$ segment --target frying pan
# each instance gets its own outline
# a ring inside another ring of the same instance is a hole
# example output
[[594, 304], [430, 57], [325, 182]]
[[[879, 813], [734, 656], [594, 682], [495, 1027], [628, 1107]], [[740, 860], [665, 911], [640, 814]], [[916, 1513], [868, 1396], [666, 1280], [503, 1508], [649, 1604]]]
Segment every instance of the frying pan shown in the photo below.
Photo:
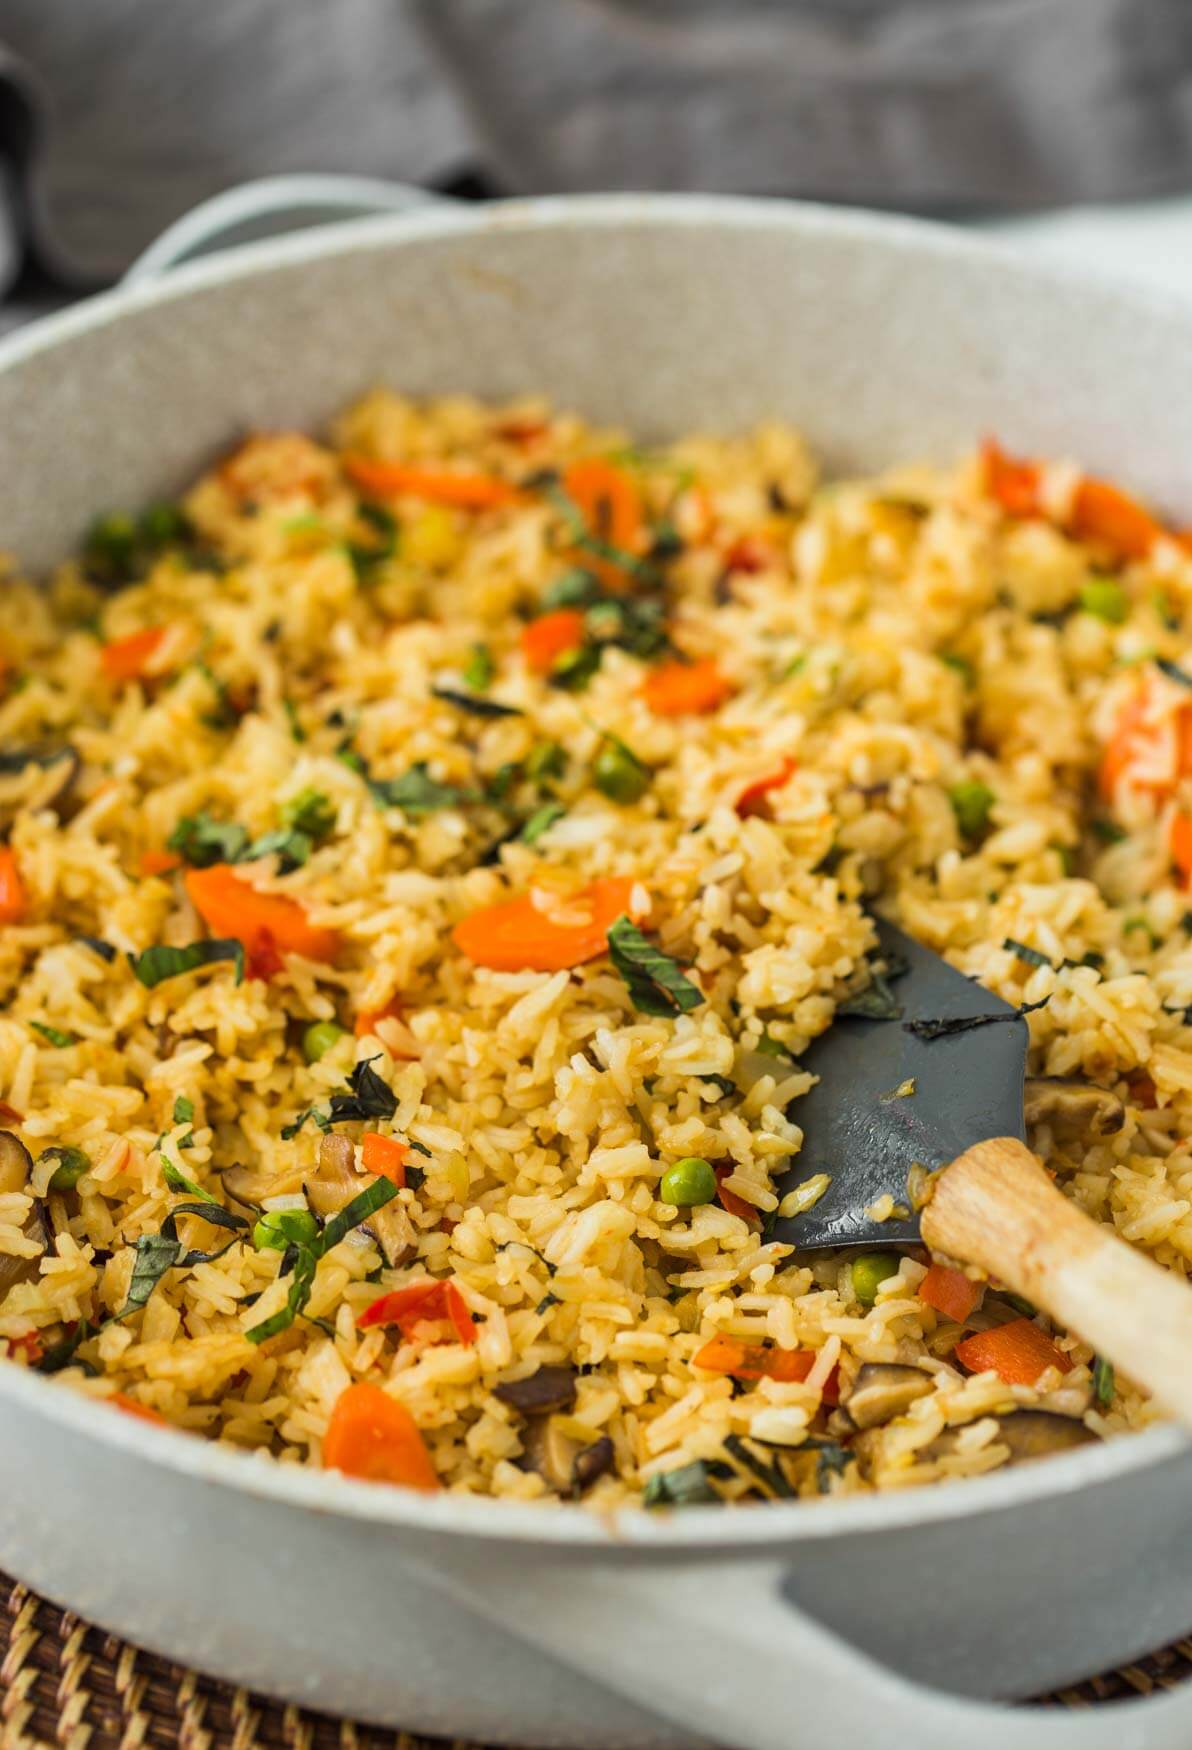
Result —
[[[1185, 1750], [1192, 1737], [1192, 1689], [1066, 1716], [1000, 1704], [1131, 1658], [1192, 1626], [1192, 1449], [1169, 1427], [946, 1488], [811, 1504], [612, 1515], [401, 1492], [299, 1471], [119, 1417], [40, 1377], [0, 1364], [0, 1566], [61, 1603], [153, 1650], [308, 1705], [414, 1729], [584, 1750], [672, 1750], [711, 1743], [804, 1750], [831, 1742], [968, 1750]], [[0, 348], [0, 539], [33, 567], [59, 558], [98, 510], [170, 493], [249, 426], [313, 425], [380, 380], [417, 395], [460, 390], [495, 398], [530, 389], [649, 437], [781, 416], [803, 427], [833, 470], [960, 452], [988, 429], [1026, 451], [1076, 455], [1186, 518], [1192, 506], [1192, 310], [1152, 293], [1099, 286], [1021, 264], [994, 245], [908, 222], [776, 203], [625, 195], [397, 214], [256, 244], [133, 284], [17, 335]]]

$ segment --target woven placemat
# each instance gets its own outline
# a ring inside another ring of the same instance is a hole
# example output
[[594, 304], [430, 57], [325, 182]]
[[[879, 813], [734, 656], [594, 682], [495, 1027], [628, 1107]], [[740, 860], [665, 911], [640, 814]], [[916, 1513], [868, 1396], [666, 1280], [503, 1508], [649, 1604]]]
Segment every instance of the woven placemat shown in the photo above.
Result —
[[[386, 1750], [493, 1750], [497, 1747], [422, 1737], [330, 1718], [293, 1706], [285, 1706], [221, 1683], [137, 1649], [37, 1597], [25, 1587], [0, 1575], [0, 1750], [177, 1750]], [[1043, 1699], [1054, 1704], [1078, 1707], [1174, 1685], [1192, 1674], [1192, 1636], [1140, 1662]]]

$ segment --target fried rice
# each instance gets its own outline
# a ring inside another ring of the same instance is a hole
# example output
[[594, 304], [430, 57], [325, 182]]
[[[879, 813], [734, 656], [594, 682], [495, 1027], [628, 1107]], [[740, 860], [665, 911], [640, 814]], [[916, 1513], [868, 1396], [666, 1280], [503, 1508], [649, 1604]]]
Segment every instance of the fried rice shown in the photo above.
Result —
[[[933, 1305], [925, 1251], [803, 1253], [769, 1234], [824, 1190], [798, 1171], [800, 1054], [872, 975], [875, 909], [1030, 1015], [1032, 1075], [1078, 1079], [1104, 1096], [1075, 1128], [1044, 1103], [1030, 1141], [1066, 1195], [1178, 1274], [1192, 1261], [1190, 816], [1192, 801], [1192, 563], [1179, 538], [1071, 463], [1017, 464], [993, 447], [952, 467], [907, 466], [873, 480], [823, 483], [800, 436], [778, 425], [647, 450], [531, 401], [495, 409], [455, 398], [421, 406], [379, 391], [345, 414], [325, 442], [290, 433], [251, 436], [173, 505], [106, 519], [45, 588], [8, 573], [1, 601], [0, 1095], [0, 1352], [93, 1397], [274, 1459], [504, 1498], [620, 1503], [846, 1494], [980, 1474], [1020, 1457], [1011, 1414], [1041, 1407], [1090, 1440], [1146, 1424], [1149, 1404], [1078, 1341], [986, 1283]], [[1041, 1369], [1029, 1385], [965, 1363], [965, 1341], [1025, 1318], [1039, 1330]], [[911, 1388], [868, 1425], [849, 1411], [863, 1366], [912, 1368]], [[391, 1469], [378, 1390], [417, 1466]], [[351, 1439], [335, 1418], [362, 1401], [370, 1411]]]

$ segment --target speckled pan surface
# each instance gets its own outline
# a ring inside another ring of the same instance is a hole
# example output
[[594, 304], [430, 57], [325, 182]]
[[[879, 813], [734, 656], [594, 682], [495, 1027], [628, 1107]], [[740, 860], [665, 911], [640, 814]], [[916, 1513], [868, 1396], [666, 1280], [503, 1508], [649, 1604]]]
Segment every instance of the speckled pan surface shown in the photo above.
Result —
[[[150, 1648], [316, 1706], [450, 1734], [578, 1746], [819, 1745], [841, 1734], [877, 1747], [914, 1730], [918, 1747], [1185, 1746], [1192, 1740], [1188, 1703], [1177, 1698], [1085, 1719], [1015, 1719], [931, 1691], [1033, 1693], [1135, 1655], [1192, 1625], [1192, 1454], [1168, 1431], [950, 1490], [856, 1503], [602, 1523], [579, 1513], [418, 1498], [291, 1472], [113, 1418], [42, 1381], [0, 1366], [0, 1566]], [[1192, 510], [1192, 311], [1176, 302], [1031, 271], [984, 245], [908, 223], [766, 203], [618, 197], [415, 214], [252, 247], [94, 302], [0, 347], [0, 544], [39, 566], [65, 551], [98, 508], [167, 493], [248, 427], [312, 424], [381, 379], [416, 394], [463, 390], [489, 397], [531, 390], [650, 435], [779, 415], [803, 426], [832, 465], [869, 468], [901, 455], [954, 453], [989, 428], [1023, 449], [1076, 454], [1185, 516]], [[894, 1668], [859, 1657], [825, 1623]], [[720, 1651], [714, 1672], [700, 1653], [714, 1634]]]

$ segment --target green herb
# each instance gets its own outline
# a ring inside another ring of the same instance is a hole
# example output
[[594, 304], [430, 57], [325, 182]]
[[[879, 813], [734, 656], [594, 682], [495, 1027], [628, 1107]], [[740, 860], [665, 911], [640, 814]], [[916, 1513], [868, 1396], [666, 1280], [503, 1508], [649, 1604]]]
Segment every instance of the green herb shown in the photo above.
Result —
[[513, 1248], [525, 1250], [531, 1253], [544, 1268], [549, 1278], [553, 1278], [556, 1273], [557, 1267], [546, 1258], [545, 1254], [528, 1242], [521, 1240], [515, 1239], [497, 1243], [493, 1249], [497, 1252], [502, 1252]]
[[133, 1270], [126, 1302], [114, 1317], [119, 1320], [144, 1307], [155, 1288], [171, 1268], [190, 1268], [199, 1263], [214, 1261], [225, 1254], [237, 1241], [236, 1236], [225, 1246], [215, 1251], [185, 1250], [177, 1234], [177, 1219], [183, 1215], [196, 1215], [218, 1227], [232, 1230], [237, 1234], [247, 1226], [245, 1219], [217, 1204], [204, 1201], [176, 1206], [165, 1220], [159, 1233], [142, 1235], [135, 1241]]
[[232, 699], [228, 685], [210, 666], [204, 658], [198, 657], [192, 665], [204, 678], [215, 695], [215, 704], [212, 710], [204, 715], [203, 720], [208, 727], [218, 730], [226, 730], [235, 726], [239, 720], [240, 713]]
[[176, 1098], [173, 1109], [173, 1122], [176, 1125], [192, 1123], [195, 1113], [194, 1103], [187, 1097], [181, 1095]]
[[461, 807], [481, 799], [477, 791], [439, 782], [431, 776], [425, 762], [419, 762], [403, 775], [385, 780], [366, 779], [374, 799], [380, 808], [395, 807], [414, 817], [440, 809]]
[[795, 1499], [795, 1492], [791, 1487], [777, 1460], [768, 1464], [753, 1454], [738, 1435], [728, 1435], [723, 1442], [724, 1450], [761, 1485], [770, 1498]]
[[192, 867], [201, 868], [238, 861], [248, 846], [248, 833], [238, 823], [219, 821], [204, 811], [192, 816], [185, 816], [180, 819], [166, 841], [166, 846]]
[[729, 1078], [717, 1073], [702, 1073], [698, 1078], [702, 1083], [713, 1086], [717, 1089], [719, 1097], [724, 1098], [736, 1095], [738, 1091], [736, 1084]]
[[316, 843], [330, 836], [336, 821], [336, 807], [327, 794], [307, 785], [281, 805], [279, 812], [284, 825], [301, 833]]
[[236, 969], [235, 983], [243, 982], [245, 967], [245, 951], [242, 943], [234, 939], [206, 939], [181, 947], [155, 945], [127, 956], [136, 978], [149, 989], [164, 981], [195, 970], [205, 965], [223, 961], [232, 961]]
[[1167, 630], [1174, 631], [1179, 629], [1181, 622], [1180, 614], [1173, 604], [1167, 589], [1159, 588], [1152, 592], [1151, 603], [1156, 615]]
[[699, 1006], [705, 1001], [703, 993], [683, 972], [677, 960], [666, 954], [648, 939], [627, 916], [621, 915], [608, 931], [608, 946], [613, 965], [625, 982], [633, 1005], [640, 1012], [651, 1015], [671, 1017]]
[[599, 580], [594, 574], [583, 569], [575, 568], [563, 573], [548, 585], [541, 599], [541, 608], [552, 609], [568, 606], [586, 606], [601, 598], [602, 592]]
[[990, 1013], [971, 1016], [934, 1019], [922, 1019], [903, 1023], [904, 1029], [919, 1038], [928, 1042], [988, 1025], [1013, 1022], [1022, 1019], [1028, 1014], [1044, 1007], [1051, 999], [1047, 996], [1036, 1002], [1024, 1004], [1006, 1013]]
[[1133, 915], [1124, 919], [1121, 926], [1123, 933], [1129, 933], [1133, 931], [1140, 931], [1145, 933], [1152, 951], [1157, 949], [1161, 946], [1162, 938], [1154, 929], [1147, 918], [1141, 915]]
[[714, 1481], [732, 1478], [732, 1468], [720, 1461], [697, 1460], [671, 1471], [656, 1473], [647, 1480], [642, 1493], [642, 1505], [648, 1508], [720, 1503], [725, 1497], [714, 1485]]
[[523, 843], [534, 845], [567, 811], [561, 804], [551, 802], [545, 804], [526, 820], [518, 835]]
[[38, 1165], [55, 1159], [59, 1163], [49, 1181], [49, 1190], [57, 1192], [65, 1192], [75, 1189], [80, 1179], [92, 1169], [92, 1162], [86, 1153], [78, 1148], [55, 1146], [45, 1150], [38, 1158]]
[[562, 776], [567, 766], [567, 753], [560, 743], [552, 741], [542, 741], [534, 744], [524, 762], [525, 777], [530, 780], [541, 785], [548, 780]]
[[370, 526], [379, 538], [372, 543], [364, 544], [350, 541], [346, 544], [348, 555], [358, 580], [364, 581], [374, 567], [382, 561], [393, 556], [396, 550], [397, 525], [393, 516], [384, 506], [362, 501], [357, 507], [357, 515]]
[[287, 697], [282, 697], [282, 707], [288, 721], [291, 738], [295, 743], [302, 744], [307, 740], [307, 733], [301, 722], [297, 708], [293, 701]]
[[967, 839], [974, 840], [982, 836], [988, 826], [990, 811], [995, 800], [994, 793], [980, 780], [965, 780], [949, 787], [948, 794], [960, 832]]
[[357, 1063], [349, 1075], [346, 1088], [331, 1095], [327, 1112], [322, 1113], [315, 1107], [309, 1107], [291, 1124], [281, 1130], [283, 1140], [289, 1140], [302, 1128], [308, 1118], [313, 1119], [325, 1133], [333, 1124], [379, 1118], [391, 1119], [397, 1111], [397, 1100], [389, 1087], [371, 1068], [372, 1063], [379, 1060], [379, 1056]]
[[534, 1308], [536, 1314], [540, 1316], [554, 1306], [562, 1304], [561, 1298], [552, 1291], [548, 1291]]
[[952, 652], [937, 652], [940, 661], [959, 675], [967, 686], [971, 686], [975, 679], [975, 671], [973, 665], [967, 658]]
[[600, 667], [601, 659], [601, 645], [588, 643], [559, 657], [552, 668], [548, 678], [551, 685], [569, 691], [576, 692], [585, 690]]
[[73, 1045], [78, 1042], [78, 1036], [46, 1024], [35, 1021], [29, 1023], [32, 1030], [45, 1039], [48, 1044], [56, 1048], [65, 1048]]
[[318, 1262], [351, 1231], [365, 1222], [398, 1194], [399, 1187], [388, 1178], [378, 1177], [372, 1184], [354, 1198], [328, 1222], [317, 1237], [308, 1242], [292, 1240], [285, 1257], [293, 1256], [292, 1276], [286, 1302], [276, 1313], [244, 1334], [251, 1343], [259, 1344], [289, 1328], [297, 1317], [304, 1313], [312, 1292]]
[[282, 828], [260, 836], [244, 849], [240, 861], [254, 861], [270, 856], [277, 856], [279, 864], [279, 873], [284, 874], [304, 865], [308, 861], [314, 846], [308, 833], [292, 828]]
[[1038, 1310], [1036, 1306], [1024, 1297], [1002, 1290], [999, 1297], [1003, 1300], [1014, 1310], [1024, 1317], [1033, 1319], [1037, 1316]]
[[1097, 576], [1089, 579], [1079, 590], [1078, 601], [1082, 610], [1111, 624], [1122, 624], [1128, 616], [1130, 606], [1129, 599], [1122, 585], [1114, 578]]
[[496, 673], [496, 664], [491, 652], [487, 646], [481, 643], [473, 644], [468, 661], [463, 670], [464, 684], [474, 692], [485, 692], [491, 685]]
[[[162, 1176], [171, 1190], [188, 1195], [207, 1205], [213, 1205], [222, 1208], [218, 1199], [198, 1185], [169, 1160], [163, 1157], [161, 1163]], [[235, 1217], [236, 1222], [240, 1225], [247, 1226], [243, 1218]]]
[[585, 617], [585, 628], [589, 638], [600, 644], [612, 643], [642, 660], [651, 660], [672, 647], [665, 622], [665, 603], [658, 597], [601, 596], [588, 606]]
[[0, 749], [0, 773], [8, 775], [22, 772], [32, 764], [46, 769], [64, 759], [78, 762], [78, 755], [72, 745], [53, 748], [25, 747], [13, 747]]
[[653, 776], [651, 768], [641, 761], [626, 744], [610, 732], [606, 732], [594, 763], [592, 777], [595, 787], [608, 798], [623, 805], [631, 805], [639, 801], [649, 787]]
[[1124, 841], [1128, 836], [1127, 832], [1115, 822], [1102, 818], [1096, 818], [1091, 821], [1091, 829], [1096, 837], [1106, 844], [1115, 844]]
[[1006, 937], [1002, 945], [1004, 950], [1012, 953], [1021, 961], [1034, 967], [1052, 967], [1053, 963], [1047, 955], [1013, 938]]
[[184, 512], [177, 505], [163, 503], [149, 506], [138, 520], [124, 513], [111, 513], [94, 522], [81, 550], [83, 567], [91, 581], [107, 589], [118, 588], [143, 576], [154, 558], [168, 547], [182, 545], [194, 539], [194, 529]]
[[1112, 1363], [1099, 1355], [1094, 1358], [1092, 1366], [1092, 1381], [1096, 1399], [1101, 1408], [1108, 1408], [1112, 1402], [1115, 1392], [1115, 1371]]
[[1077, 861], [1075, 851], [1071, 846], [1057, 844], [1051, 847], [1055, 852], [1059, 860], [1062, 872], [1065, 877], [1073, 877], [1077, 871]]
[[[73, 1364], [77, 1350], [86, 1342], [98, 1334], [101, 1327], [93, 1324], [86, 1318], [77, 1322], [72, 1330], [59, 1342], [44, 1350], [40, 1358], [34, 1365], [34, 1370], [45, 1375], [52, 1375], [62, 1371]], [[90, 1374], [96, 1371], [85, 1363], [79, 1363]]]
[[843, 1475], [849, 1464], [855, 1462], [855, 1455], [837, 1441], [814, 1438], [804, 1442], [799, 1451], [814, 1451], [816, 1455], [816, 1487], [818, 1493], [827, 1495], [830, 1491], [832, 1477]]
[[764, 1031], [755, 1048], [761, 1054], [790, 1063], [794, 1061], [790, 1053], [784, 1045], [767, 1031]]
[[888, 953], [869, 957], [866, 964], [870, 974], [869, 984], [840, 1003], [836, 1011], [837, 1017], [845, 1016], [890, 1022], [901, 1017], [902, 1007], [891, 987], [891, 981], [905, 975], [909, 968], [908, 963], [899, 955]]
[[470, 693], [443, 686], [436, 686], [431, 689], [433, 696], [475, 716], [490, 719], [518, 717], [525, 715], [521, 709]]
[[89, 948], [103, 960], [110, 964], [117, 958], [118, 950], [114, 945], [102, 939], [84, 935], [79, 935], [73, 939]]
[[1185, 688], [1192, 690], [1192, 675], [1175, 663], [1165, 659], [1158, 659], [1156, 665], [1169, 679]]
[[608, 562], [649, 587], [657, 587], [660, 580], [654, 567], [647, 561], [609, 543], [589, 529], [586, 521], [577, 505], [555, 480], [546, 487], [547, 495], [567, 522], [569, 544]]

